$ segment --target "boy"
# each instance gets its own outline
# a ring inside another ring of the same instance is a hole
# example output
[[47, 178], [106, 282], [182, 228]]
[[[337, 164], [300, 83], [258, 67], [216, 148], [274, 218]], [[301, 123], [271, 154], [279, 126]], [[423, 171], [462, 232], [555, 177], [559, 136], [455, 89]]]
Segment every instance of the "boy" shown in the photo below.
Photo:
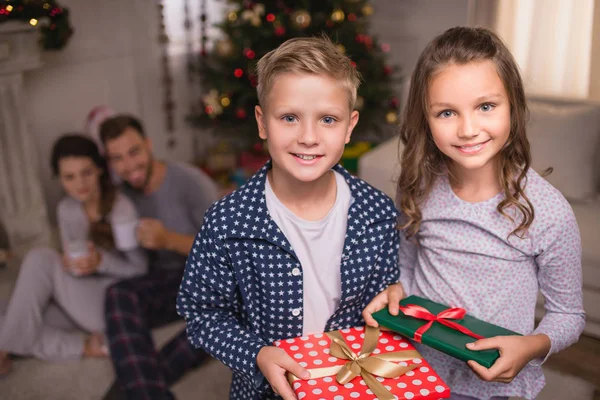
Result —
[[177, 303], [178, 311], [186, 320], [189, 340], [222, 361], [234, 371], [230, 399], [272, 399], [275, 392], [287, 400], [296, 398], [285, 378], [286, 370], [303, 379], [309, 378], [309, 372], [280, 349], [270, 345], [276, 340], [362, 325], [361, 312], [374, 296], [399, 278], [397, 259], [399, 236], [395, 228], [397, 212], [391, 199], [350, 174], [337, 164], [358, 120], [358, 112], [353, 110], [360, 75], [333, 43], [323, 38], [298, 38], [289, 40], [263, 57], [257, 64], [259, 105], [254, 109], [260, 137], [266, 141], [272, 159], [241, 188], [213, 205], [207, 212], [204, 223], [188, 258]]

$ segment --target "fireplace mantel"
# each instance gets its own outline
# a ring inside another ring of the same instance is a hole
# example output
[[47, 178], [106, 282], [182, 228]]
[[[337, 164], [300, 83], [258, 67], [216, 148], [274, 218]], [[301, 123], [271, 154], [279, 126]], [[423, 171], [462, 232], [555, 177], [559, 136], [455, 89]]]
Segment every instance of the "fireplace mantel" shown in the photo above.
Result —
[[24, 73], [42, 67], [38, 29], [28, 24], [15, 21], [0, 23], [0, 217], [6, 226], [12, 245], [17, 251], [35, 245], [50, 243], [50, 232], [45, 202], [38, 172], [38, 151], [34, 144], [28, 129], [27, 116], [27, 102], [23, 88]]

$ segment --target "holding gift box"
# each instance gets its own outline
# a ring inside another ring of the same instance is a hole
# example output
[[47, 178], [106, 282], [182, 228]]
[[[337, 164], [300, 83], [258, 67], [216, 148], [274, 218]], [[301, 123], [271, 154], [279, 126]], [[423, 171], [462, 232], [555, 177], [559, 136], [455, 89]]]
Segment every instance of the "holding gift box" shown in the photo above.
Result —
[[368, 327], [356, 328], [312, 335], [275, 342], [276, 346], [282, 348], [309, 371], [311, 375], [311, 380], [301, 380], [288, 373], [288, 379], [299, 399], [376, 399], [383, 400], [404, 399], [441, 399], [450, 397], [450, 391], [448, 387], [408, 341], [391, 332], [380, 332], [378, 328]]
[[475, 318], [466, 314], [465, 310], [460, 308], [451, 308], [417, 296], [409, 296], [400, 302], [400, 313], [396, 316], [391, 315], [387, 308], [373, 314], [373, 318], [382, 326], [404, 335], [417, 341], [464, 361], [474, 360], [486, 368], [490, 368], [499, 356], [499, 352], [495, 349], [476, 351], [467, 349], [466, 344], [485, 337], [516, 335], [520, 334]]
[[[188, 337], [192, 344], [205, 349], [233, 370], [231, 400], [272, 400], [281, 397], [290, 400], [296, 397], [284, 374], [290, 372], [308, 379], [310, 375], [298, 361], [303, 362], [300, 352], [291, 357], [282, 349], [269, 345], [281, 338], [296, 337], [363, 324], [361, 313], [374, 295], [399, 280], [398, 255], [400, 235], [396, 228], [397, 212], [391, 199], [337, 165], [359, 115], [353, 106], [360, 78], [350, 60], [327, 38], [297, 38], [286, 42], [259, 61], [257, 68], [261, 104], [255, 108], [260, 138], [265, 139], [272, 158], [243, 186], [215, 204], [205, 215], [204, 223], [188, 258], [177, 304], [178, 312], [186, 318]], [[373, 389], [365, 388], [359, 393], [382, 390], [378, 380], [400, 375], [407, 365], [402, 366], [367, 356], [371, 350], [359, 355], [347, 338], [331, 348], [331, 356], [352, 360], [340, 381], [345, 384], [361, 386], [357, 373]], [[294, 386], [312, 385], [316, 380], [293, 382]], [[332, 382], [337, 377], [333, 374], [321, 378]], [[406, 373], [407, 383], [413, 371]]]

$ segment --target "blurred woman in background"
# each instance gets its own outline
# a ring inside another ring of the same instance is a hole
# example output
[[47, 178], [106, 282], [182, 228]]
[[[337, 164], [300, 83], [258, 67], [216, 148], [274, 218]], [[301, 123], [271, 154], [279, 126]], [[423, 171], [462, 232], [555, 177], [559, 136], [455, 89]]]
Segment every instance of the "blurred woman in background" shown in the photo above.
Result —
[[[77, 134], [68, 134], [58, 139], [53, 148], [50, 164], [66, 195], [58, 204], [57, 215], [63, 253], [47, 248], [35, 248], [25, 256], [5, 315], [0, 318], [0, 376], [8, 374], [11, 368], [10, 354], [35, 357], [46, 360], [65, 360], [83, 357], [103, 357], [107, 355], [103, 332], [105, 328], [103, 308], [106, 288], [118, 280], [144, 274], [147, 270], [147, 256], [134, 239], [137, 214], [133, 204], [123, 195], [118, 192], [112, 183], [104, 159], [99, 152], [97, 145], [88, 137]], [[59, 328], [51, 324], [45, 316], [53, 308], [55, 303], [72, 326]]]

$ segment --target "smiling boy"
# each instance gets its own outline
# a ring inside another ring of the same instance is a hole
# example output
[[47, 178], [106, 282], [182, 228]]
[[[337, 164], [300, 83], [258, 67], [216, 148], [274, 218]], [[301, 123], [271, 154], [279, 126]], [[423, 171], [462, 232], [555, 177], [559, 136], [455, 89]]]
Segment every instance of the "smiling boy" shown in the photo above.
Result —
[[285, 378], [286, 370], [302, 378], [308, 378], [309, 373], [282, 350], [270, 345], [276, 340], [360, 325], [364, 323], [360, 313], [375, 295], [399, 279], [398, 258], [399, 234], [395, 227], [397, 212], [391, 199], [343, 169], [338, 163], [360, 115], [354, 106], [360, 77], [350, 61], [330, 40], [323, 38], [296, 38], [288, 41], [262, 58], [257, 65], [259, 104], [255, 111], [260, 138], [266, 140], [271, 160], [241, 188], [218, 202], [208, 211], [202, 228], [189, 255], [177, 303], [179, 313], [186, 318], [189, 341], [222, 361], [234, 371], [230, 399], [272, 399], [276, 393], [286, 399], [296, 398]]

